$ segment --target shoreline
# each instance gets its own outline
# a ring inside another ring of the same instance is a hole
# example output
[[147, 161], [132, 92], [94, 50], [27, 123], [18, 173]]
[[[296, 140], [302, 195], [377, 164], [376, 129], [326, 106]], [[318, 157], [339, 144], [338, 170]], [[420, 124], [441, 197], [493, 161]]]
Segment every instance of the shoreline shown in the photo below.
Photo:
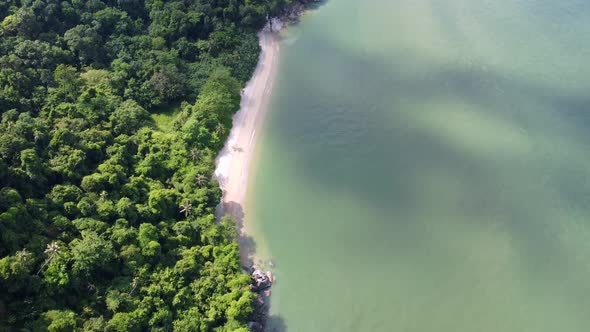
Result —
[[267, 113], [271, 94], [277, 72], [280, 48], [279, 43], [280, 38], [278, 32], [272, 32], [264, 29], [258, 34], [261, 50], [258, 63], [252, 77], [246, 85], [241, 96], [240, 109], [233, 116], [232, 128], [223, 148], [215, 160], [216, 166], [214, 174], [214, 179], [218, 180], [222, 193], [222, 200], [216, 211], [216, 217], [219, 221], [225, 214], [235, 217], [240, 235], [239, 241], [242, 264], [248, 266], [251, 262], [254, 248], [244, 233], [244, 207], [246, 199], [247, 188], [251, 178], [251, 167], [256, 156], [258, 138]]
[[297, 23], [310, 4], [321, 4], [325, 0], [297, 0], [293, 5], [285, 8], [283, 14], [269, 19], [266, 26], [258, 34], [261, 50], [255, 70], [241, 93], [240, 108], [232, 117], [232, 127], [223, 148], [215, 159], [215, 169], [213, 178], [217, 180], [222, 191], [221, 201], [215, 210], [215, 217], [219, 221], [226, 215], [232, 216], [236, 222], [240, 259], [243, 271], [251, 275], [250, 289], [258, 295], [252, 319], [248, 325], [250, 331], [265, 331], [270, 312], [270, 289], [275, 280], [273, 273], [269, 270], [265, 273], [258, 268], [274, 268], [272, 259], [265, 263], [258, 262], [259, 249], [245, 226], [246, 219], [244, 210], [248, 208], [248, 219], [252, 221], [253, 206], [247, 206], [247, 187], [254, 182], [255, 174], [251, 172], [256, 164], [260, 148], [257, 144], [264, 125], [269, 107], [272, 91], [277, 76], [280, 47], [280, 32], [289, 26]]

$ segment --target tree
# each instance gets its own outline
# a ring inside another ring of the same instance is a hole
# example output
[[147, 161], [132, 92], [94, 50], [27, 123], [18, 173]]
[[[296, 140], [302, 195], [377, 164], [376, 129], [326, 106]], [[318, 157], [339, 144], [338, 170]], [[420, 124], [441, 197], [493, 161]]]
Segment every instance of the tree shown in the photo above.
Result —
[[148, 197], [148, 205], [155, 213], [168, 216], [173, 214], [176, 210], [177, 204], [176, 202], [178, 197], [177, 193], [173, 190], [169, 189], [156, 189], [149, 192]]
[[[51, 82], [51, 76], [45, 76], [46, 73], [52, 73], [56, 66], [69, 60], [70, 56], [69, 52], [47, 42], [39, 40], [24, 40], [15, 45], [14, 54], [22, 61], [21, 65], [33, 68], [39, 73], [44, 84]], [[46, 72], [42, 70], [48, 70]]]
[[206, 185], [208, 181], [206, 176], [202, 174], [198, 174], [195, 179], [196, 182], [198, 186], [202, 187]]
[[227, 68], [220, 67], [213, 70], [206, 82], [202, 88], [199, 98], [193, 109], [193, 113], [206, 112], [214, 112], [222, 118], [230, 119], [232, 114], [239, 108], [240, 96], [240, 83], [234, 78], [230, 74]]
[[223, 124], [222, 123], [218, 123], [215, 129], [215, 133], [220, 137], [224, 134], [225, 130], [225, 128]]
[[199, 159], [199, 150], [195, 148], [194, 148], [190, 150], [191, 155], [191, 159], [193, 162], [197, 162]]
[[142, 223], [139, 228], [138, 239], [140, 246], [143, 247], [147, 246], [150, 242], [155, 241], [157, 241], [159, 237], [157, 229], [154, 225], [146, 223]]
[[141, 323], [134, 313], [126, 313], [118, 312], [120, 313], [115, 313], [111, 319], [107, 324], [106, 329], [107, 332], [136, 332], [140, 331]]
[[128, 33], [133, 27], [133, 23], [126, 12], [116, 8], [107, 7], [93, 14], [93, 18], [98, 28], [98, 33], [104, 38], [108, 37], [113, 34], [115, 35], [124, 34]]
[[34, 262], [32, 254], [24, 249], [24, 250], [16, 252], [14, 256], [8, 256], [0, 259], [0, 283], [2, 286], [7, 288], [8, 292], [15, 292], [27, 286], [27, 282], [30, 278], [30, 274], [33, 268]]
[[28, 38], [34, 38], [40, 32], [41, 28], [41, 24], [36, 20], [34, 12], [28, 8], [20, 8], [15, 14], [6, 16], [0, 25], [1, 31], [3, 35], [8, 36], [13, 36], [17, 35], [21, 37]]
[[58, 244], [55, 242], [51, 242], [53, 243], [48, 244], [46, 249], [44, 252], [47, 258], [37, 273], [38, 276], [41, 271], [42, 271], [45, 266], [53, 260], [55, 256], [58, 252], [60, 248]]
[[75, 331], [77, 326], [76, 317], [75, 313], [71, 311], [64, 311], [52, 310], [43, 314], [44, 320], [48, 323], [47, 327], [47, 331], [52, 332], [71, 332]]
[[150, 79], [150, 83], [157, 96], [161, 101], [166, 102], [174, 101], [184, 93], [185, 79], [183, 74], [178, 71], [177, 67], [169, 65], [163, 67], [154, 73]]
[[48, 195], [48, 197], [53, 203], [58, 205], [62, 205], [67, 202], [77, 202], [81, 197], [83, 193], [77, 186], [69, 184], [63, 185], [60, 184], [53, 187], [51, 191]]
[[185, 217], [187, 217], [191, 214], [192, 210], [192, 205], [190, 202], [186, 202], [188, 203], [185, 203], [180, 206], [181, 208], [182, 209], [178, 212], [185, 214]]
[[[222, 194], [216, 183], [210, 179], [215, 159], [232, 124], [232, 116], [239, 107], [239, 91], [256, 66], [259, 50], [256, 35], [275, 0], [188, 1], [176, 0], [87, 0], [10, 0], [0, 1], [0, 307], [0, 330], [34, 331], [243, 331], [251, 315], [247, 288], [249, 277], [240, 271], [235, 225], [230, 222], [217, 223], [213, 214]], [[165, 132], [153, 122], [167, 121], [168, 109], [173, 120]], [[181, 111], [173, 115], [179, 104]]]
[[183, 332], [202, 331], [201, 324], [202, 318], [197, 307], [193, 307], [185, 311], [180, 313], [180, 318], [174, 321], [174, 332]]
[[142, 126], [146, 124], [146, 122], [149, 117], [149, 113], [134, 100], [127, 100], [119, 105], [109, 117], [114, 135], [127, 134], [132, 134]]
[[57, 87], [54, 91], [57, 99], [62, 100], [68, 102], [75, 102], [79, 95], [82, 85], [82, 81], [79, 76], [79, 75], [74, 67], [62, 64], [60, 64], [55, 68], [54, 73], [54, 80], [57, 85]]
[[102, 58], [101, 53], [102, 38], [96, 29], [88, 25], [81, 24], [65, 32], [64, 39], [70, 49], [79, 59], [80, 63], [85, 64], [90, 64], [91, 62]]
[[106, 268], [108, 263], [115, 257], [114, 249], [111, 243], [100, 236], [96, 233], [91, 231], [82, 231], [82, 238], [73, 240], [71, 244], [71, 250], [73, 263], [72, 267], [72, 271], [84, 278], [90, 277], [92, 273], [101, 268]]
[[69, 263], [68, 259], [60, 257], [58, 254], [56, 259], [52, 259], [43, 274], [44, 281], [48, 284], [48, 288], [53, 291], [58, 291], [62, 290], [69, 284], [70, 280], [70, 274], [68, 263]]
[[41, 158], [37, 155], [37, 151], [34, 149], [26, 149], [21, 151], [21, 167], [31, 179], [36, 180], [42, 179], [46, 175], [47, 171], [46, 166]]
[[108, 176], [100, 173], [94, 173], [83, 177], [80, 186], [84, 191], [89, 192], [93, 192], [97, 193], [105, 190], [108, 186]]
[[137, 220], [138, 216], [137, 209], [135, 205], [132, 200], [127, 197], [123, 197], [117, 202], [116, 206], [117, 214], [121, 217], [127, 220], [132, 223], [133, 223]]
[[78, 180], [86, 170], [85, 164], [86, 156], [84, 151], [70, 147], [71, 146], [61, 146], [58, 151], [49, 161], [49, 165], [53, 171], [61, 174], [65, 178], [73, 180]]
[[82, 330], [84, 332], [102, 332], [106, 330], [106, 323], [103, 317], [101, 316], [99, 317], [92, 317], [86, 320], [84, 323]]

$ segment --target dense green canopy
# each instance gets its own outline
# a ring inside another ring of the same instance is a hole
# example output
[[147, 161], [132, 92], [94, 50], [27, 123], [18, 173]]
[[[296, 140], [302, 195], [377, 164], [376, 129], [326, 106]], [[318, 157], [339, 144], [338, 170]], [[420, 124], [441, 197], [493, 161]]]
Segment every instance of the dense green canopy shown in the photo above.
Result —
[[235, 225], [228, 219], [216, 224], [213, 212], [220, 199], [218, 184], [211, 180], [215, 158], [231, 126], [231, 115], [239, 108], [239, 91], [254, 69], [259, 50], [255, 34], [268, 17], [289, 0], [0, 0], [0, 330], [67, 331], [245, 331], [256, 296], [248, 289], [249, 277], [240, 271]]

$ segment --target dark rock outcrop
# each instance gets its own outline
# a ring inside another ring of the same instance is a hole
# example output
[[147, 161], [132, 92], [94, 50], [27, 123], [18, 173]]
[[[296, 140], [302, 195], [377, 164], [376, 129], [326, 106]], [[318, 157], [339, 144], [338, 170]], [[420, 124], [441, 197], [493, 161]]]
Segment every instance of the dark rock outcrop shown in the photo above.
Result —
[[248, 328], [250, 332], [263, 332], [264, 330], [264, 326], [258, 322], [254, 321], [252, 321], [248, 323]]
[[255, 270], [252, 274], [252, 280], [251, 289], [256, 292], [265, 290], [271, 287], [271, 281], [267, 274], [259, 270]]

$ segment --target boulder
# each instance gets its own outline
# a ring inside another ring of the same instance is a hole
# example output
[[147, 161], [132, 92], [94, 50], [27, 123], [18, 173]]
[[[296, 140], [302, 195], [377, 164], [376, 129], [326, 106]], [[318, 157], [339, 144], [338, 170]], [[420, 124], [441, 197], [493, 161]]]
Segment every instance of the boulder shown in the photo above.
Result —
[[268, 288], [271, 286], [271, 282], [267, 275], [263, 272], [259, 270], [255, 270], [252, 274], [252, 281], [253, 281], [252, 285], [258, 290], [263, 290]]

